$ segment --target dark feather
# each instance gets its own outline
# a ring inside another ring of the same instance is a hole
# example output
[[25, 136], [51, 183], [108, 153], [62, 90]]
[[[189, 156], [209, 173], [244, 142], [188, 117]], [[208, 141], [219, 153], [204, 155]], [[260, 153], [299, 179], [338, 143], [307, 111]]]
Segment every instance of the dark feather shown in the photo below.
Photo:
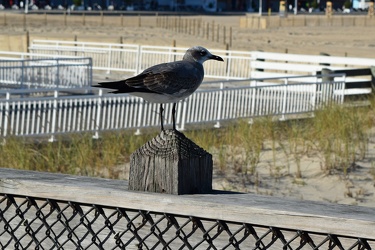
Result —
[[125, 81], [127, 80], [119, 80], [121, 81], [107, 82], [102, 82], [97, 84], [99, 85], [95, 85], [92, 87], [97, 87], [110, 89], [117, 90], [109, 93], [131, 93], [135, 92], [152, 93], [156, 93], [146, 88], [140, 88], [132, 87], [126, 84]]

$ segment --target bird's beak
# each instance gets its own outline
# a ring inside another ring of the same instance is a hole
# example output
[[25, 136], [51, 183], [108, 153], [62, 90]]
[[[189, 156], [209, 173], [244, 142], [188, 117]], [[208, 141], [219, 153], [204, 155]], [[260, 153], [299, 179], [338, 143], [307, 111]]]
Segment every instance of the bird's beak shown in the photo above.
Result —
[[215, 55], [211, 55], [210, 59], [211, 59], [219, 61], [225, 61], [219, 56]]

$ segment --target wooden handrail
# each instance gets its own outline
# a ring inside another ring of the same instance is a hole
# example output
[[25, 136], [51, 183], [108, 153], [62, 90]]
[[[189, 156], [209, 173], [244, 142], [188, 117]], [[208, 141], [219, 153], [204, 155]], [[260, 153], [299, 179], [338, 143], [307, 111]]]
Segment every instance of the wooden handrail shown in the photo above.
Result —
[[127, 191], [127, 180], [115, 180], [30, 171], [8, 169], [0, 168], [0, 193], [18, 195], [77, 202], [85, 204], [95, 204], [113, 207], [122, 207], [130, 209], [150, 211], [217, 220], [217, 219], [235, 222], [246, 223], [319, 233], [340, 235], [359, 238], [375, 239], [374, 231], [375, 225], [375, 216], [373, 208], [292, 199], [241, 193], [235, 193], [216, 190], [209, 194], [191, 195], [184, 195], [180, 196], [164, 194], [131, 191]]

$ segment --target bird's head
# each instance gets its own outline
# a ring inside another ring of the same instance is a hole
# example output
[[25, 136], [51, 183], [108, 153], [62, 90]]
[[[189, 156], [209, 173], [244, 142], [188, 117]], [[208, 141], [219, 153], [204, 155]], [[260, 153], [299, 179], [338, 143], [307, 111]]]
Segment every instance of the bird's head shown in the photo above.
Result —
[[198, 62], [202, 64], [207, 60], [211, 60], [224, 61], [222, 58], [216, 55], [211, 54], [206, 48], [199, 46], [195, 46], [187, 50], [183, 58], [183, 60], [192, 61]]

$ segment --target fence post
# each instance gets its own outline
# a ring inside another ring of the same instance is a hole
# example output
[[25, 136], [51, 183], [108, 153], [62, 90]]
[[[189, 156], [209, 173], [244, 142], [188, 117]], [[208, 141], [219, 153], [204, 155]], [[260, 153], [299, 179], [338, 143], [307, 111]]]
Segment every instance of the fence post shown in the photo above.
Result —
[[[173, 55], [173, 57], [172, 61], [176, 61], [177, 59], [177, 55], [176, 57], [177, 50], [175, 49], [171, 50], [173, 51], [169, 50], [169, 53], [172, 57]], [[175, 48], [176, 48], [176, 40], [173, 40], [173, 42], [172, 47]]]
[[334, 77], [330, 76], [331, 73], [332, 75], [332, 70], [331, 70], [327, 68], [322, 68], [321, 73], [322, 71], [322, 84], [324, 84], [321, 89], [323, 102], [330, 101], [330, 98], [332, 98], [333, 91], [332, 86], [333, 80], [334, 82]]
[[229, 36], [229, 46], [232, 47], [232, 28], [230, 25]]
[[56, 76], [55, 82], [56, 88], [59, 88], [60, 79], [59, 74], [60, 73], [59, 70], [60, 72], [59, 68], [60, 70], [59, 58], [56, 58], [56, 65], [57, 67], [56, 74], [55, 78]]
[[231, 54], [233, 53], [229, 52], [229, 46], [230, 45], [226, 44], [226, 52], [227, 50], [226, 54], [227, 58], [226, 63], [226, 70], [227, 80], [229, 80], [230, 75], [231, 71], [231, 67], [232, 61], [233, 60]]
[[175, 115], [176, 125], [176, 126], [179, 130], [181, 126], [181, 113], [182, 108], [181, 106], [182, 102], [180, 101], [181, 102], [177, 102], [176, 105], [177, 111], [175, 112], [179, 115], [173, 114]]
[[215, 21], [212, 21], [212, 41], [216, 40], [215, 39]]
[[[88, 62], [87, 69], [88, 70], [85, 70], [86, 75], [88, 76], [87, 79], [87, 86], [88, 86], [92, 83], [93, 79], [93, 64], [91, 56], [90, 58], [87, 58], [89, 63]], [[89, 92], [92, 93], [91, 89]]]
[[341, 92], [342, 90], [340, 97], [339, 96], [340, 100], [340, 104], [343, 104], [345, 95], [346, 79], [346, 75], [344, 75], [342, 81], [341, 83], [340, 81], [341, 88]]
[[217, 27], [216, 37], [216, 41], [219, 42], [220, 30], [220, 24], [218, 24]]
[[206, 38], [208, 41], [209, 37], [209, 22], [207, 22], [206, 25]]
[[30, 44], [30, 38], [29, 31], [26, 31], [26, 35], [25, 33], [26, 37], [26, 52], [28, 53], [31, 51], [29, 50]]
[[56, 131], [55, 131], [57, 115], [57, 111], [58, 101], [57, 103], [58, 97], [58, 92], [56, 89], [54, 92], [53, 110], [52, 114], [51, 129], [51, 136], [48, 140], [49, 142], [53, 142], [55, 141], [55, 137], [54, 135]]
[[220, 90], [219, 95], [218, 106], [217, 104], [218, 110], [217, 121], [215, 125], [213, 126], [216, 128], [220, 128], [220, 121], [222, 118], [222, 111], [223, 93], [224, 85], [222, 81], [220, 84]]
[[23, 60], [21, 64], [22, 64], [21, 77], [20, 82], [20, 86], [22, 90], [24, 87], [25, 75], [26, 71], [25, 73], [26, 69], [24, 68], [26, 68], [25, 64], [25, 60]]
[[23, 14], [23, 27], [25, 32], [27, 30], [26, 25], [27, 21], [26, 23], [26, 14]]
[[287, 94], [288, 82], [288, 78], [285, 78], [284, 81], [284, 94], [283, 98], [282, 111], [282, 115], [280, 119], [281, 120], [285, 120], [286, 107], [287, 99]]
[[141, 65], [142, 61], [141, 63], [142, 55], [142, 49], [141, 45], [136, 46], [138, 47], [137, 52], [136, 67], [135, 71], [136, 69], [135, 75], [139, 74], [141, 69]]
[[315, 91], [314, 91], [312, 96], [311, 97], [310, 103], [312, 108], [311, 107], [312, 111], [312, 117], [314, 117], [315, 108], [316, 108], [317, 97], [319, 89], [318, 90], [319, 83], [319, 79], [317, 76], [315, 79]]
[[371, 84], [373, 91], [375, 88], [375, 66], [371, 66], [370, 68], [371, 72]]
[[4, 126], [3, 137], [5, 138], [7, 136], [9, 120], [9, 115], [10, 103], [9, 105], [10, 97], [10, 92], [6, 92], [6, 96], [5, 111], [5, 117]]
[[94, 136], [91, 138], [95, 139], [99, 139], [100, 122], [102, 106], [102, 97], [103, 93], [102, 89], [99, 89], [97, 101], [97, 114], [95, 122], [95, 127], [94, 132], [95, 130]]
[[[251, 107], [251, 112], [250, 116], [253, 117], [255, 116], [255, 112], [256, 112], [255, 108], [256, 102], [256, 95], [257, 97], [256, 93], [258, 88], [257, 86], [257, 82], [256, 80], [252, 82], [250, 82], [250, 87], [252, 87], [251, 90], [252, 94]], [[250, 122], [251, 124], [252, 122], [252, 117]]]
[[224, 24], [223, 29], [223, 44], [226, 44], [226, 27]]
[[196, 34], [196, 19], [193, 19], [193, 36], [197, 35]]
[[181, 131], [185, 130], [186, 119], [187, 115], [187, 109], [188, 103], [187, 105], [188, 99], [189, 98], [187, 98], [182, 101], [182, 114], [180, 128]]
[[111, 70], [110, 72], [111, 66], [111, 59], [112, 49], [112, 45], [109, 45], [108, 52], [108, 58], [107, 62], [108, 66], [107, 66], [108, 68], [106, 73], [109, 74], [110, 74]]
[[143, 112], [143, 108], [145, 104], [145, 102], [143, 98], [139, 98], [139, 108], [137, 129], [135, 133], [135, 135], [140, 135], [141, 133], [140, 129], [139, 129], [141, 126], [143, 119], [144, 121]]

